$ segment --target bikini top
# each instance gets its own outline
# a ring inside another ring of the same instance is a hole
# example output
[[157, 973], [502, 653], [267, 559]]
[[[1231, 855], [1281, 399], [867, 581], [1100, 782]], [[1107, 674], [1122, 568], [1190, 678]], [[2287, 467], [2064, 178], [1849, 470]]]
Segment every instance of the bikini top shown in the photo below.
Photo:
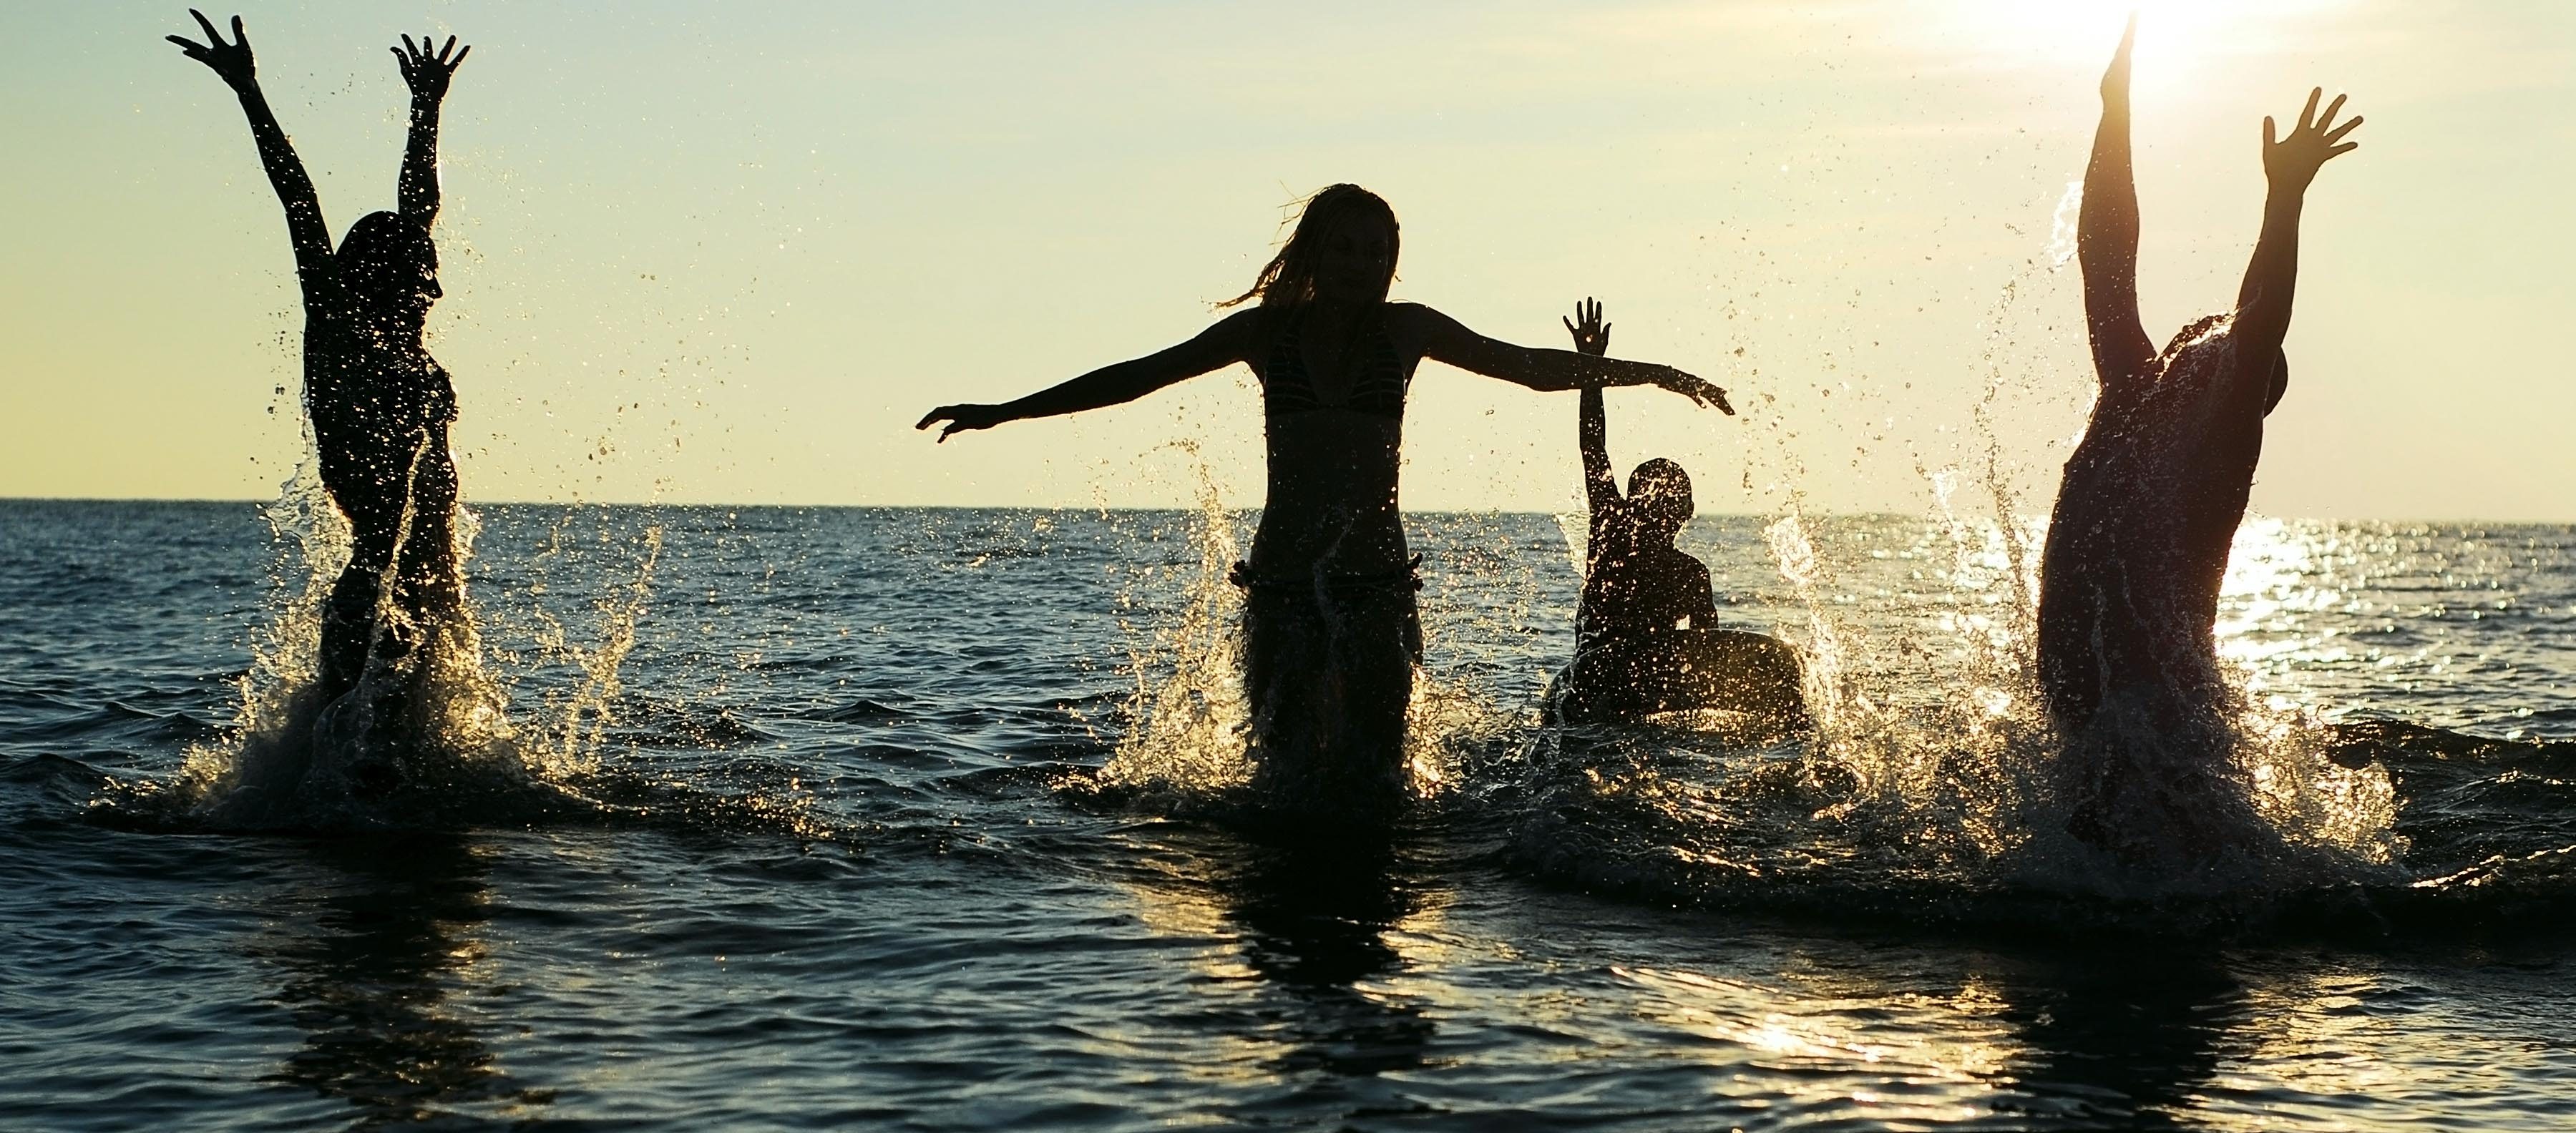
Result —
[[1301, 348], [1301, 321], [1292, 319], [1274, 341], [1264, 376], [1265, 414], [1274, 417], [1338, 407], [1393, 419], [1401, 419], [1410, 376], [1378, 316], [1368, 318], [1344, 364], [1352, 369], [1353, 381], [1346, 401], [1333, 404], [1322, 400], [1305, 366]]

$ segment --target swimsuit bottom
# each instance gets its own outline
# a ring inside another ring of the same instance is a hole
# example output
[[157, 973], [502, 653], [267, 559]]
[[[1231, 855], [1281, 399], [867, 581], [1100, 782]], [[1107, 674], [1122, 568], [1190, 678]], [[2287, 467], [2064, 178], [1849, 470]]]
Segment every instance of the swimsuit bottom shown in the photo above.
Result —
[[1272, 632], [1261, 635], [1272, 639], [1280, 629], [1321, 642], [1367, 632], [1367, 627], [1384, 619], [1395, 619], [1405, 651], [1418, 663], [1424, 650], [1415, 593], [1422, 588], [1419, 554], [1405, 566], [1394, 570], [1362, 574], [1323, 573], [1262, 575], [1239, 561], [1229, 573], [1229, 581], [1246, 592], [1246, 618]]
[[1228, 582], [1250, 593], [1275, 594], [1302, 592], [1336, 596], [1364, 592], [1416, 592], [1423, 587], [1420, 571], [1422, 555], [1413, 555], [1407, 566], [1387, 571], [1360, 574], [1340, 573], [1283, 574], [1267, 575], [1254, 572], [1246, 562], [1237, 561], [1229, 571]]

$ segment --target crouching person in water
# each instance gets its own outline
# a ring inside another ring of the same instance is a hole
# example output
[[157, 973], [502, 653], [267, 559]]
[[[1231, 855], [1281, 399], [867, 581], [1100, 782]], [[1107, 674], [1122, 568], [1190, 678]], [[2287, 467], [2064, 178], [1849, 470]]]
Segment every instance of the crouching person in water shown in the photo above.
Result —
[[[1750, 732], [1774, 734], [1808, 727], [1796, 652], [1768, 635], [1716, 628], [1713, 586], [1705, 564], [1674, 546], [1676, 538], [1696, 509], [1687, 471], [1670, 459], [1652, 458], [1634, 469], [1623, 497], [1607, 452], [1604, 395], [1598, 386], [1582, 389], [1579, 411], [1579, 444], [1590, 514], [1585, 575], [1577, 621], [1577, 652], [1547, 699], [1551, 717], [1573, 723], [1634, 720], [1659, 712], [1712, 709], [1742, 714]], [[1587, 301], [1566, 324], [1581, 354], [1605, 354], [1609, 330], [1597, 301]]]
[[1256, 795], [1272, 814], [1322, 828], [1384, 819], [1405, 799], [1405, 717], [1422, 642], [1415, 607], [1416, 561], [1407, 548], [1397, 496], [1402, 428], [1410, 380], [1425, 357], [1538, 390], [1568, 390], [1590, 385], [1654, 384], [1706, 404], [1723, 405], [1722, 390], [1670, 367], [1510, 345], [1479, 335], [1430, 307], [1387, 300], [1397, 261], [1399, 227], [1386, 201], [1356, 185], [1329, 186], [1309, 200], [1289, 240], [1233, 305], [1258, 300], [1176, 347], [1101, 369], [1006, 404], [940, 406], [921, 419], [919, 428], [947, 422], [940, 437], [1012, 421], [1073, 413], [1131, 401], [1196, 375], [1244, 362], [1261, 383], [1267, 451], [1267, 495], [1250, 553], [1233, 575], [1245, 590], [1244, 663]]
[[2194, 321], [2158, 351], [2144, 332], [2135, 297], [2139, 225], [2129, 137], [2129, 85], [2134, 18], [2101, 85], [2104, 111], [2088, 168], [2079, 218], [2078, 247], [2099, 396], [2082, 440], [2065, 467], [2045, 545], [2038, 615], [2038, 674], [2048, 712], [2064, 746], [2063, 779], [2072, 802], [2071, 833], [2132, 858], [2203, 858], [2226, 847], [2229, 829], [2250, 823], [2250, 802], [2235, 767], [2230, 697], [2217, 661], [2213, 625], [2234, 534], [2246, 509], [2267, 416], [2287, 388], [2282, 343], [2290, 322], [2303, 194], [2324, 162], [2356, 146], [2342, 140], [2361, 120], [2330, 125], [2344, 98], [2316, 113], [2321, 91], [2313, 91], [2294, 129], [2276, 141], [2274, 120], [2264, 119], [2262, 156], [2269, 187], [2262, 228], [2233, 313]]
[[241, 19], [231, 21], [235, 42], [228, 43], [210, 21], [192, 10], [208, 42], [166, 37], [219, 75], [239, 97], [269, 181], [283, 204], [304, 304], [304, 402], [317, 446], [323, 487], [351, 528], [351, 558], [330, 594], [321, 631], [318, 689], [322, 704], [337, 702], [355, 687], [373, 659], [401, 660], [462, 617], [461, 579], [453, 539], [458, 486], [447, 438], [457, 408], [449, 375], [425, 349], [423, 337], [428, 308], [442, 295], [430, 229], [440, 208], [436, 152], [440, 108], [454, 71], [469, 51], [450, 38], [442, 49], [405, 37], [394, 53], [412, 97], [408, 141], [398, 183], [399, 209], [362, 216], [334, 251], [311, 180], [259, 87]]

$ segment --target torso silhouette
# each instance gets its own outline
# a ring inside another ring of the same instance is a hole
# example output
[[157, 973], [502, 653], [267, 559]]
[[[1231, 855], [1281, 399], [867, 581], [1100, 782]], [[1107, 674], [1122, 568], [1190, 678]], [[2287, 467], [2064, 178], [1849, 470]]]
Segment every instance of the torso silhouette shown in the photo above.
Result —
[[[1577, 649], [1588, 650], [1613, 641], [1638, 639], [1677, 628], [1687, 621], [1690, 628], [1709, 629], [1714, 600], [1711, 577], [1703, 562], [1667, 543], [1655, 544], [1618, 532], [1622, 525], [1633, 529], [1635, 521], [1618, 513], [1610, 517], [1595, 516], [1588, 565], [1577, 618]], [[1623, 514], [1629, 506], [1622, 503], [1615, 509]]]
[[2204, 317], [2156, 350], [2139, 317], [2136, 276], [2140, 229], [2130, 131], [2129, 91], [2136, 22], [2133, 16], [2101, 84], [2103, 112], [2087, 167], [2077, 222], [2077, 257], [2083, 273], [2086, 325], [2100, 390], [2085, 436], [2066, 465], [2044, 552], [2037, 630], [2037, 672], [2053, 722], [2067, 740], [2080, 739], [2115, 698], [2160, 752], [2164, 736], [2204, 733], [2228, 701], [2214, 642], [2216, 614], [2235, 530], [2246, 510], [2268, 414], [2284, 393], [2288, 376], [2282, 349], [2296, 291], [2298, 233], [2304, 195], [2319, 167], [2355, 145], [2342, 140], [2361, 120], [2331, 124], [2345, 101], [2340, 97], [2317, 114], [2324, 91], [2317, 87], [2285, 137], [2265, 118], [2261, 153], [2267, 186], [2262, 228], [2230, 314]]
[[1407, 570], [1410, 564], [1398, 508], [1399, 457], [1406, 390], [1423, 354], [1418, 335], [1411, 332], [1410, 304], [1383, 303], [1347, 316], [1346, 325], [1337, 328], [1308, 309], [1263, 310], [1262, 346], [1248, 359], [1263, 387], [1268, 471], [1265, 507], [1247, 565], [1264, 578], [1296, 577], [1320, 570], [1333, 575], [1378, 575]]
[[[355, 528], [361, 556], [390, 554], [383, 542], [399, 524], [406, 503], [412, 508], [415, 534], [427, 535], [432, 524], [443, 534], [446, 512], [454, 498], [454, 470], [447, 446], [447, 430], [456, 418], [456, 400], [448, 373], [409, 333], [383, 331], [356, 313], [362, 309], [326, 270], [309, 290], [305, 336], [305, 401], [313, 425], [324, 483]], [[442, 549], [421, 545], [419, 552], [435, 557]]]
[[2213, 629], [2234, 533], [2244, 514], [2262, 442], [2268, 382], [2243, 374], [2222, 315], [2199, 321], [2147, 367], [2106, 379], [2084, 439], [2067, 464], [2046, 541], [2038, 617], [2043, 684], [2061, 724], [2081, 728], [2108, 695], [2131, 686], [2159, 686], [2195, 699], [2220, 695]]
[[388, 335], [354, 314], [356, 307], [330, 278], [321, 278], [304, 312], [304, 407], [312, 418], [314, 441], [322, 458], [322, 482], [345, 510], [374, 514], [403, 507], [405, 482], [413, 476], [435, 476], [448, 462], [446, 431], [456, 420], [456, 391], [445, 367], [406, 335]]

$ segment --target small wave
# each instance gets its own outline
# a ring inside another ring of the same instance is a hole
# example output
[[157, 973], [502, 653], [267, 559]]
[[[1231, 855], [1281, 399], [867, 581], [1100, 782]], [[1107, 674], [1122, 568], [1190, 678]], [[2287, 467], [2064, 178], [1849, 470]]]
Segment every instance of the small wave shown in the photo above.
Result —
[[200, 726], [175, 777], [110, 781], [97, 809], [100, 819], [159, 829], [223, 831], [282, 830], [317, 832], [530, 824], [598, 811], [600, 804], [577, 790], [575, 779], [597, 770], [599, 749], [618, 719], [620, 665], [630, 650], [661, 545], [660, 527], [644, 530], [632, 581], [609, 588], [596, 604], [604, 625], [596, 645], [575, 645], [556, 621], [539, 611], [537, 669], [560, 665], [582, 675], [569, 689], [550, 689], [539, 712], [517, 719], [483, 649], [474, 602], [462, 596], [462, 572], [481, 521], [461, 508], [453, 532], [459, 596], [454, 609], [426, 623], [394, 602], [390, 587], [381, 588], [371, 620], [412, 646], [371, 652], [353, 687], [324, 703], [318, 677], [325, 606], [350, 552], [348, 532], [309, 460], [265, 513], [274, 537], [274, 617], [253, 644], [253, 666], [237, 683], [240, 699], [235, 726], [213, 735]]
[[159, 748], [215, 739], [222, 733], [221, 725], [180, 710], [156, 711], [115, 701], [76, 706], [66, 698], [47, 697], [46, 709], [32, 714], [34, 718], [12, 728], [12, 734], [22, 740], [54, 744], [80, 744], [92, 747], [122, 747]]
[[1924, 798], [1881, 795], [1849, 767], [1804, 744], [1745, 749], [1679, 729], [1595, 727], [1534, 732], [1516, 779], [1465, 793], [1491, 810], [1480, 818], [1508, 829], [1508, 856], [1543, 879], [1650, 904], [1680, 904], [1747, 913], [1986, 934], [2104, 937], [2124, 934], [2368, 940], [2475, 932], [2561, 932], [2576, 916], [2576, 784], [2537, 772], [2565, 768], [2576, 743], [2503, 741], [2393, 721], [2310, 729], [2298, 741], [2309, 753], [2365, 751], [2414, 796], [2395, 825], [2391, 858], [2377, 861], [2296, 845], [2261, 862], [2204, 865], [2200, 874], [2141, 877], [2134, 864], [2035, 830], [1993, 845], [1963, 817], [1923, 805]]
[[910, 708], [889, 701], [863, 697], [845, 704], [813, 709], [801, 714], [807, 719], [836, 723], [860, 724], [903, 718], [909, 714]]
[[724, 749], [776, 741], [780, 737], [747, 721], [730, 706], [703, 707], [679, 700], [629, 693], [620, 696], [611, 707], [612, 722], [603, 735], [622, 747], [650, 749]]
[[2368, 720], [2332, 724], [2329, 751], [2341, 762], [2354, 767], [2384, 760], [2401, 768], [2428, 760], [2458, 760], [2576, 779], [2576, 740], [2556, 739], [2524, 740], [2492, 737], [2392, 720]]

